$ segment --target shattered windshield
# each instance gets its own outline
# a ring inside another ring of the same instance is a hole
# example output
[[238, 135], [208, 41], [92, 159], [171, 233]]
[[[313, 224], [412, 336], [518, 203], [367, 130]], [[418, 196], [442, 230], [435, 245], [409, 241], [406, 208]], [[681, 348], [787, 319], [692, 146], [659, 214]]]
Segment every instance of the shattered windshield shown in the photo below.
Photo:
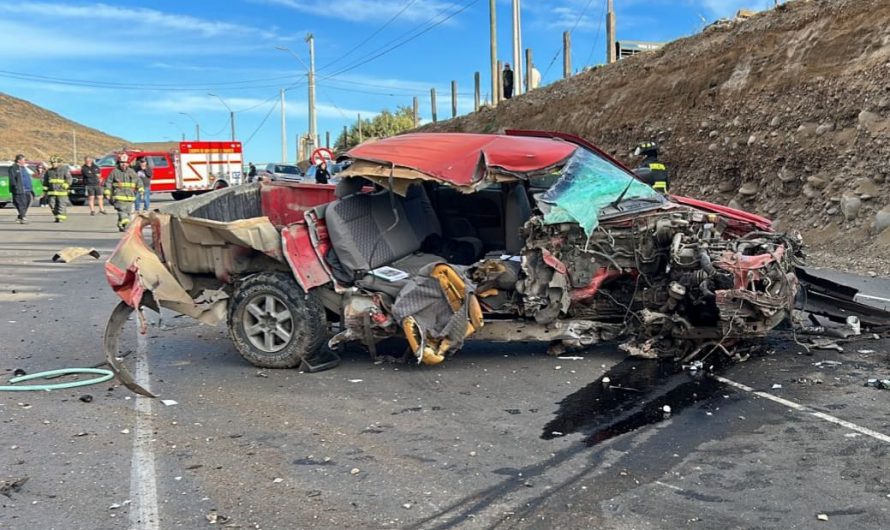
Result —
[[636, 179], [623, 169], [589, 151], [579, 148], [564, 167], [557, 182], [546, 192], [537, 197], [539, 206], [545, 214], [544, 219], [545, 224], [578, 223], [589, 236], [597, 226], [602, 210], [614, 205], [617, 211], [631, 210], [646, 204], [666, 202], [662, 195], [644, 183]]

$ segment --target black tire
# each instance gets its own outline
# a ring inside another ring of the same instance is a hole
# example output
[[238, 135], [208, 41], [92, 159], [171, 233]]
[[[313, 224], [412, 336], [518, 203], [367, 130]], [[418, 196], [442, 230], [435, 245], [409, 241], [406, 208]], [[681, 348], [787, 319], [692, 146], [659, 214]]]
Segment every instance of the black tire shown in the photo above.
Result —
[[218, 181], [214, 184], [213, 191], [217, 190], [222, 189], [229, 187], [227, 182], [223, 181]]
[[[230, 303], [228, 319], [230, 335], [240, 355], [255, 366], [265, 368], [290, 368], [299, 366], [303, 357], [315, 356], [326, 342], [327, 322], [325, 309], [314, 293], [305, 294], [290, 274], [275, 272], [266, 272], [253, 275], [237, 284]], [[282, 315], [286, 309], [288, 315], [278, 318], [272, 315]], [[277, 329], [282, 329], [287, 337], [281, 335]], [[270, 329], [274, 323], [276, 331]]]
[[177, 201], [182, 200], [188, 198], [192, 195], [191, 192], [175, 191], [170, 193], [173, 199]]
[[0, 202], [0, 209], [4, 208], [8, 203], [6, 202]]
[[85, 198], [79, 198], [75, 199], [73, 198], [71, 199], [70, 200], [71, 204], [75, 206], [81, 206], [85, 205], [87, 201], [86, 200]]

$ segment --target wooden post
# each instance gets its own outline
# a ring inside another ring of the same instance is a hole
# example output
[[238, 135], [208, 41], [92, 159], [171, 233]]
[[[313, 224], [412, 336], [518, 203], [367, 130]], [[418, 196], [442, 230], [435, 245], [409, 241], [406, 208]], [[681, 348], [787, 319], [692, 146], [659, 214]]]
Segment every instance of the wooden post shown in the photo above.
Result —
[[413, 123], [415, 129], [419, 126], [419, 101], [416, 95], [413, 99]]
[[570, 78], [572, 71], [571, 48], [571, 36], [570, 32], [566, 31], [563, 35], [563, 40], [564, 62], [563, 66], [564, 72], [564, 78]]
[[474, 98], [474, 112], [478, 112], [480, 107], [481, 91], [481, 77], [480, 72], [475, 72], [474, 81], [475, 85]]
[[490, 18], [490, 57], [491, 79], [491, 87], [492, 95], [491, 102], [492, 106], [496, 106], [499, 100], [499, 84], [498, 79], [500, 76], [500, 67], [497, 58], [496, 0], [490, 0], [489, 4]]
[[498, 103], [504, 100], [503, 89], [503, 74], [502, 76], [503, 68], [503, 62], [499, 60], [497, 63], [498, 76], [497, 77], [497, 91], [494, 97], [494, 101]]
[[325, 144], [326, 148], [330, 149], [330, 140], [331, 138], [330, 131], [326, 131], [326, 140]]
[[345, 150], [349, 148], [349, 143], [348, 128], [345, 124], [343, 127], [343, 136], [344, 140], [343, 149]]
[[457, 81], [453, 80], [451, 83], [451, 92], [452, 114], [452, 118], [456, 118], [458, 110], [457, 89]]
[[532, 50], [529, 48], [525, 48], [525, 62], [526, 92], [530, 92], [533, 88], [532, 77]]
[[606, 29], [607, 47], [607, 64], [614, 63], [617, 59], [617, 52], [615, 48], [615, 17], [613, 0], [608, 0], [607, 9]]
[[361, 114], [358, 114], [358, 142], [359, 144], [363, 143], [363, 139], [362, 124]]
[[431, 92], [431, 112], [432, 122], [435, 123], [437, 122], [437, 110], [436, 93], [436, 89], [432, 87]]

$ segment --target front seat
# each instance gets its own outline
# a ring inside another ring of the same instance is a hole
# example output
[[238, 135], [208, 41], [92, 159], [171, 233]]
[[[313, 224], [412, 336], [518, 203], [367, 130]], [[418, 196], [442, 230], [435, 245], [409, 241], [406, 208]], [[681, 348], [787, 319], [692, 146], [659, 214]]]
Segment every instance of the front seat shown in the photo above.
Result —
[[520, 229], [531, 217], [532, 211], [528, 195], [522, 183], [513, 183], [506, 195], [504, 212], [505, 222], [505, 250], [508, 255], [518, 255], [524, 247], [525, 241], [520, 233]]

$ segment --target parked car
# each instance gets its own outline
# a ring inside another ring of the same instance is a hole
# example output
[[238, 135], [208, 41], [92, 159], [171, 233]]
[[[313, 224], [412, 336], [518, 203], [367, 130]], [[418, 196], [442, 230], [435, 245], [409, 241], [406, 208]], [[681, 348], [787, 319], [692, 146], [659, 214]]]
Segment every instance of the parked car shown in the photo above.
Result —
[[258, 175], [260, 178], [265, 177], [272, 181], [278, 181], [278, 180], [294, 182], [302, 182], [304, 178], [303, 171], [297, 165], [277, 163], [269, 163], [263, 168], [258, 170]]
[[[499, 341], [548, 341], [557, 346], [581, 346], [622, 338], [625, 351], [642, 356], [668, 355], [687, 360], [712, 352], [728, 341], [763, 336], [790, 315], [798, 288], [794, 265], [799, 253], [799, 240], [773, 231], [769, 219], [703, 201], [663, 195], [637, 179], [631, 171], [585, 140], [567, 134], [509, 130], [505, 135], [455, 134], [407, 134], [357, 146], [340, 158], [352, 162], [337, 185], [259, 183], [216, 192], [137, 218], [106, 265], [106, 277], [123, 301], [109, 323], [111, 332], [138, 306], [166, 307], [211, 324], [225, 318], [233, 342], [241, 355], [256, 366], [282, 368], [314, 363], [326, 343], [333, 349], [346, 342], [361, 342], [375, 358], [378, 342], [397, 336], [407, 340], [409, 358], [432, 366], [459, 352], [466, 338]], [[143, 226], [151, 223], [153, 249], [142, 240]], [[113, 366], [117, 352], [113, 343], [105, 351]]]
[[[2, 161], [0, 164], [0, 208], [2, 208], [12, 201], [12, 195], [10, 190], [8, 173], [9, 169], [14, 163], [13, 161]], [[33, 189], [32, 194], [32, 201], [43, 196], [43, 185], [41, 179], [33, 177], [34, 173], [31, 168], [26, 166], [28, 171], [32, 176]]]
[[86, 187], [83, 180], [81, 166], [77, 165], [70, 165], [69, 168], [72, 178], [72, 182], [69, 191], [69, 199], [72, 204], [79, 206], [87, 203]]

